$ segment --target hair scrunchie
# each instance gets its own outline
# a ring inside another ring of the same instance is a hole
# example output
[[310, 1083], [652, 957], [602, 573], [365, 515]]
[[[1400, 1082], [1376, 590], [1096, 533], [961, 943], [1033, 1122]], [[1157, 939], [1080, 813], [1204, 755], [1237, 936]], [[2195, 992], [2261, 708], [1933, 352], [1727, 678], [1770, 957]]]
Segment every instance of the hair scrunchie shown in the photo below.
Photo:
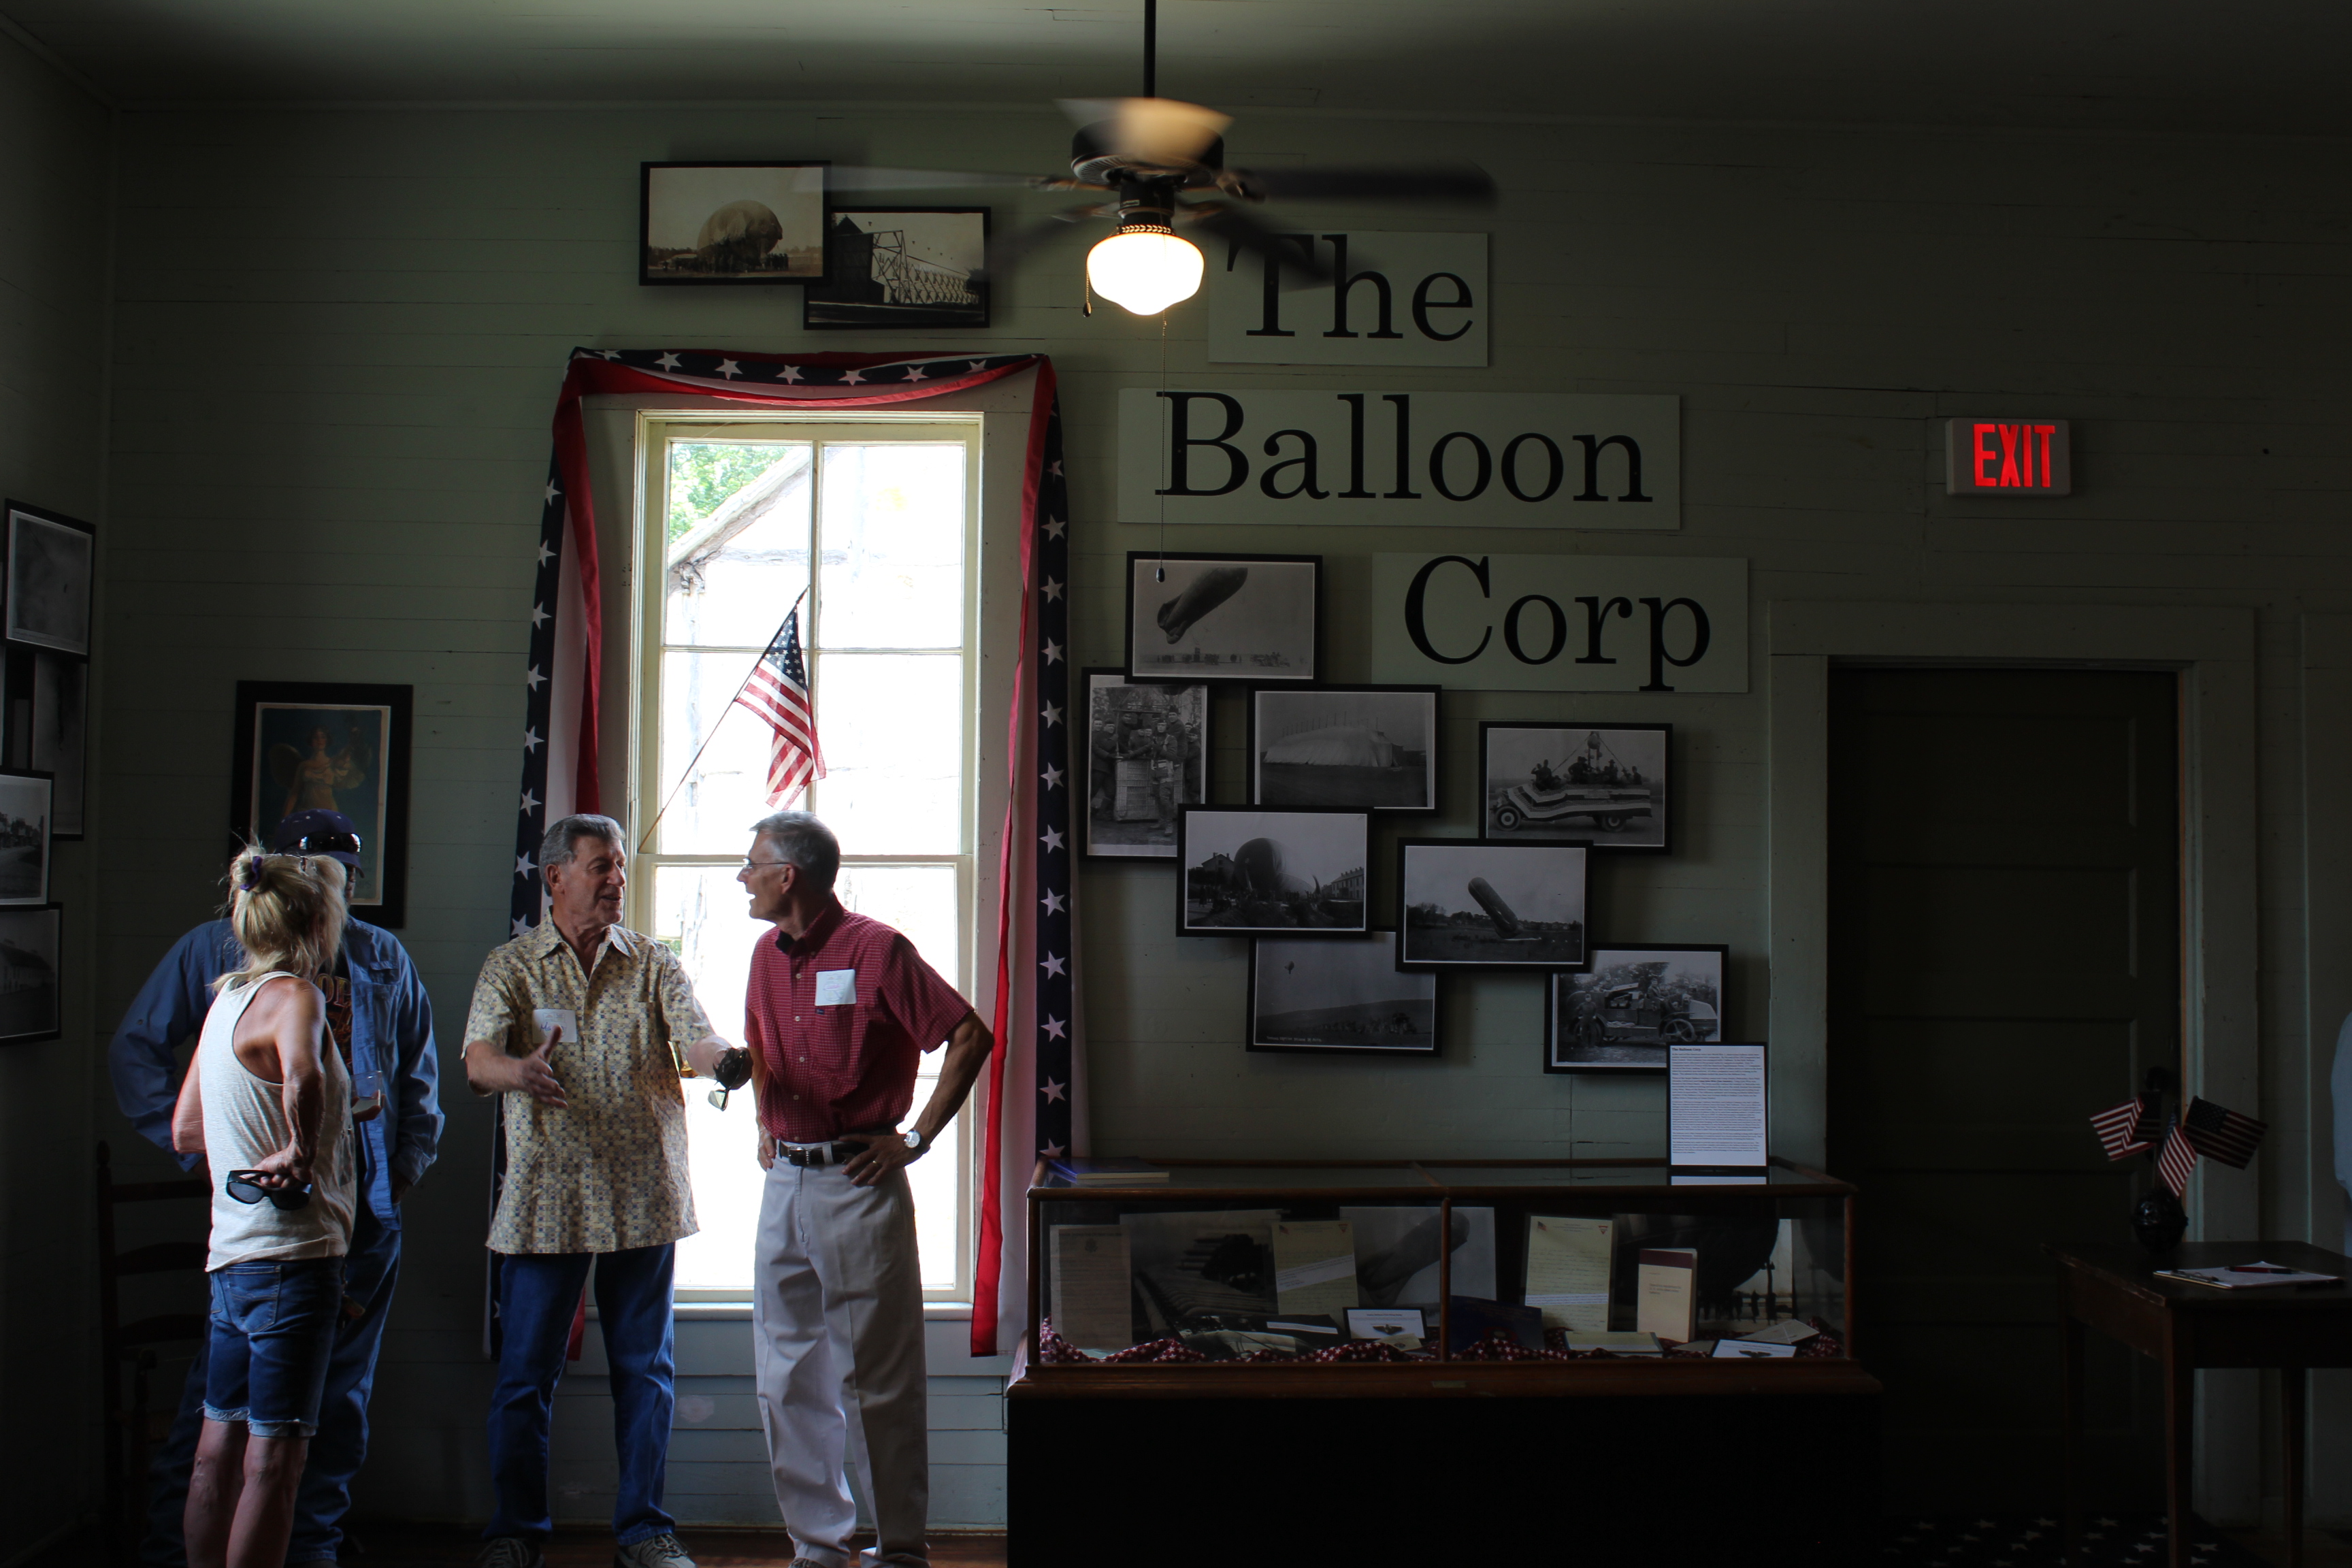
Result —
[[251, 892], [260, 886], [265, 858], [257, 853], [249, 856], [240, 864], [237, 886], [241, 891]]

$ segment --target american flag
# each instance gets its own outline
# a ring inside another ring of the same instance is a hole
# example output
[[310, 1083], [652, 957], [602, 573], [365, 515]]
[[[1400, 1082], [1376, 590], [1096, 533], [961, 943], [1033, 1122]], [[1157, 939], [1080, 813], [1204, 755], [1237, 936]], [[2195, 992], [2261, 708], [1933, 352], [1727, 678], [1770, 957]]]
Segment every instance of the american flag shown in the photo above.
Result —
[[2159, 1131], [2158, 1098], [2151, 1094], [2141, 1094], [2092, 1116], [2090, 1121], [2109, 1160], [2119, 1161], [2151, 1148]]
[[2159, 1179], [2177, 1199], [2185, 1199], [2186, 1185], [2199, 1158], [2196, 1148], [2177, 1120], [2169, 1127], [2157, 1164]]
[[2244, 1168], [2257, 1151], [2267, 1131], [2267, 1124], [2199, 1098], [2193, 1098], [2181, 1123], [2183, 1134], [2199, 1154], [2239, 1169]]
[[825, 773], [798, 630], [798, 608], [792, 611], [734, 700], [765, 719], [772, 731], [766, 801], [772, 807]]

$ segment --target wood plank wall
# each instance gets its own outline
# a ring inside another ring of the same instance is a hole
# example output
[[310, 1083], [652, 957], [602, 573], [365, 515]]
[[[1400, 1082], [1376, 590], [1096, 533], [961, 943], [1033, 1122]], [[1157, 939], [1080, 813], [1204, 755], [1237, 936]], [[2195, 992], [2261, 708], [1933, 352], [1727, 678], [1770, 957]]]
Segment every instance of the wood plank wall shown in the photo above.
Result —
[[[2298, 616], [2352, 606], [2346, 506], [2348, 218], [2335, 142], [1754, 126], [1352, 121], [1257, 110], [1232, 133], [1234, 161], [1470, 156], [1495, 170], [1507, 195], [1490, 217], [1412, 215], [1390, 226], [1492, 230], [1494, 366], [1388, 376], [1402, 388], [1673, 391], [1684, 397], [1685, 528], [1677, 535], [1279, 529], [1171, 531], [1169, 548], [1325, 552], [1332, 673], [1366, 675], [1370, 553], [1418, 548], [1744, 555], [1758, 601], [1835, 598], [2251, 605], [2262, 624], [2264, 1103], [2278, 1131], [2256, 1173], [2274, 1228], [2341, 1234], [2321, 1155], [2290, 1114], [2324, 1081], [2303, 996]], [[770, 349], [972, 344], [1048, 351], [1062, 369], [1075, 490], [1074, 663], [1117, 661], [1122, 552], [1160, 543], [1159, 531], [1108, 522], [1114, 390], [1175, 383], [1343, 388], [1361, 379], [1324, 370], [1206, 367], [1198, 304], [1160, 323], [1079, 311], [1077, 242], [1002, 283], [990, 331], [896, 338], [801, 331], [796, 294], [638, 289], [632, 258], [639, 159], [781, 156], [1050, 172], [1067, 134], [1053, 113], [719, 108], [138, 112], [124, 122], [107, 656], [116, 669], [104, 709], [106, 819], [142, 830], [106, 847], [98, 1015], [110, 1021], [160, 951], [213, 900], [234, 680], [281, 676], [415, 683], [418, 731], [409, 942], [453, 1041], [479, 955], [504, 935], [530, 560], [553, 392], [572, 344]], [[1240, 945], [1172, 938], [1165, 872], [1113, 867], [1082, 879], [1089, 1084], [1097, 1149], [1173, 1154], [1567, 1154], [1655, 1150], [1659, 1087], [1539, 1075], [1537, 984], [1496, 977], [1452, 986], [1440, 1060], [1371, 1064], [1244, 1053]], [[1594, 888], [1601, 935], [1731, 943], [1730, 1028], [1753, 1036], [1766, 1017], [1763, 695], [1735, 697], [1449, 694], [1444, 717], [1444, 832], [1474, 831], [1475, 729], [1480, 719], [1671, 720], [1683, 794], [1675, 858], [1606, 863]], [[409, 1256], [389, 1343], [370, 1506], [434, 1514], [481, 1495], [484, 1371], [475, 1354], [487, 1115], [457, 1089], [442, 1165], [411, 1200]], [[1941, 416], [2024, 408], [2075, 420], [2077, 496], [2058, 504], [1949, 502], [1941, 494]], [[758, 1490], [747, 1479], [739, 1373], [695, 1369], [714, 1415], [680, 1445], [674, 1482], [723, 1516]], [[1241, 799], [1241, 710], [1219, 700], [1219, 798]], [[589, 1462], [593, 1394], [568, 1394], [565, 1449]], [[1381, 227], [1377, 214], [1336, 207], [1300, 216], [1325, 230]], [[2321, 1479], [2320, 1512], [2352, 1520], [2352, 1480]], [[999, 199], [999, 231], [1046, 199]], [[948, 1426], [940, 1457], [988, 1452]]]

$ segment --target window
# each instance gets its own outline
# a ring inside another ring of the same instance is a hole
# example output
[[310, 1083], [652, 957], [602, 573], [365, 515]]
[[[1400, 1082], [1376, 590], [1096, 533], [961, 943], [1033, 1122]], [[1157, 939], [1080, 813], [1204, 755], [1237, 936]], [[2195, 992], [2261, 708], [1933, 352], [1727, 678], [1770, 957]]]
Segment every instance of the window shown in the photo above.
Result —
[[[642, 465], [633, 751], [640, 821], [662, 812], [631, 879], [634, 920], [678, 953], [720, 1033], [738, 1037], [752, 944], [773, 929], [748, 919], [736, 871], [765, 802], [768, 726], [730, 700], [796, 599], [805, 592], [801, 625], [828, 773], [805, 801], [843, 840], [842, 902], [903, 931], [930, 964], [968, 995], [974, 994], [978, 421], [865, 415], [814, 421], [798, 414], [778, 419], [639, 416]], [[740, 1300], [748, 1293], [761, 1187], [754, 1154], [756, 1122], [748, 1089], [721, 1113], [697, 1083], [687, 1089], [698, 1235], [678, 1246], [677, 1281], [681, 1300]], [[961, 1117], [912, 1168], [926, 1300], [968, 1300], [973, 1152]], [[913, 1108], [927, 1101], [941, 1058], [924, 1056]]]

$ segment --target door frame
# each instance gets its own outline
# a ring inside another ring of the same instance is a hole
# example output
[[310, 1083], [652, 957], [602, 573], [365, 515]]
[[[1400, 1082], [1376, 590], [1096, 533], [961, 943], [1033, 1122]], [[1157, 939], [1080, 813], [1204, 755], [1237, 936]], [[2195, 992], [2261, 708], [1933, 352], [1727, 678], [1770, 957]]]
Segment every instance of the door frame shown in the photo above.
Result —
[[[2258, 1028], [2257, 618], [2252, 608], [2128, 605], [1781, 601], [1769, 606], [1764, 635], [1768, 700], [1767, 826], [1769, 1037], [1773, 1047], [1772, 1147], [1801, 1161], [1823, 1157], [1827, 1113], [1829, 672], [1833, 662], [1972, 668], [2098, 668], [2177, 670], [2180, 676], [2183, 1062], [2186, 1090], [2252, 1110], [2262, 1106]], [[2258, 1373], [2199, 1373], [2196, 1506], [2217, 1521], [2254, 1518], [2261, 1496]], [[2251, 1240], [2260, 1234], [2258, 1176], [2200, 1161], [2187, 1203], [2192, 1237]]]

